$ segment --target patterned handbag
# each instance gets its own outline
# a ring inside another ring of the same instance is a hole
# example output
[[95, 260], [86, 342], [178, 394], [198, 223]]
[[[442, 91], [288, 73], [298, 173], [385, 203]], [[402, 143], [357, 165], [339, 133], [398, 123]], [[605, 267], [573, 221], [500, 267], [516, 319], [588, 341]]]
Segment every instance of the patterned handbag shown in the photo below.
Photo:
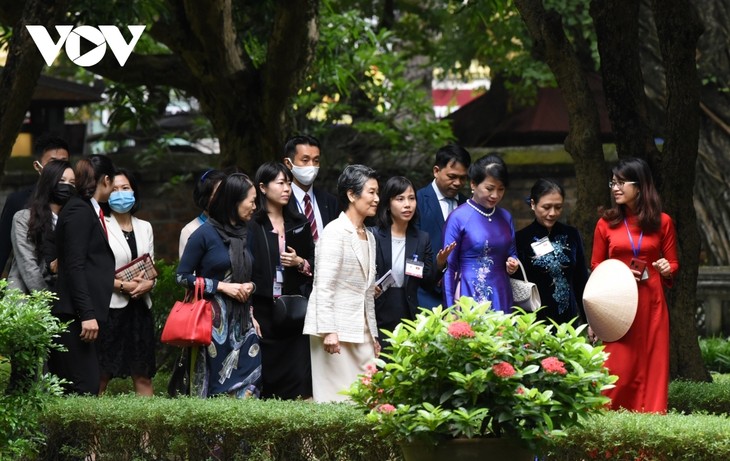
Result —
[[541, 306], [541, 298], [536, 284], [528, 281], [522, 262], [518, 260], [519, 266], [522, 272], [523, 280], [510, 278], [510, 282], [513, 295], [514, 305], [519, 307], [528, 312], [533, 312]]
[[124, 282], [129, 282], [142, 273], [142, 277], [146, 280], [154, 280], [158, 275], [156, 268], [149, 253], [146, 253], [141, 256], [133, 260], [129, 263], [116, 270], [115, 274], [115, 278]]

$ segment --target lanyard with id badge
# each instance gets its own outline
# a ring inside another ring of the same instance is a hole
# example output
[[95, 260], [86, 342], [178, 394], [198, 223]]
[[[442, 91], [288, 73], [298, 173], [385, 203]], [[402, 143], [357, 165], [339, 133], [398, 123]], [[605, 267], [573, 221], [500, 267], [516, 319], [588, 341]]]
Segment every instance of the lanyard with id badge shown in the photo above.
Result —
[[405, 273], [406, 275], [418, 278], [423, 278], [423, 273], [425, 265], [423, 261], [418, 261], [418, 255], [414, 254], [411, 259], [406, 259]]
[[626, 228], [633, 255], [634, 255], [629, 265], [630, 269], [641, 273], [640, 281], [647, 280], [649, 277], [648, 271], [646, 267], [647, 263], [645, 260], [638, 258], [640, 251], [641, 245], [643, 238], [643, 229], [640, 233], [638, 243], [635, 247], [633, 237], [631, 233], [626, 219], [624, 219], [625, 228]]

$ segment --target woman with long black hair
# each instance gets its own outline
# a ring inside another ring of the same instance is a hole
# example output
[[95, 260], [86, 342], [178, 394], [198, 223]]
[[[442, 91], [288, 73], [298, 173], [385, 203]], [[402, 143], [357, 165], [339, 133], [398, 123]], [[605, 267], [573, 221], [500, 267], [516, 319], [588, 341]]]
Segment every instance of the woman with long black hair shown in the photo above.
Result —
[[9, 286], [27, 293], [47, 289], [55, 292], [55, 286], [57, 267], [56, 249], [54, 232], [57, 220], [62, 208], [75, 193], [75, 174], [69, 162], [62, 160], [52, 160], [45, 165], [31, 199], [29, 208], [17, 212], [13, 218], [11, 237], [14, 257], [8, 277]]
[[77, 196], [71, 197], [61, 211], [56, 228], [56, 237], [58, 256], [58, 279], [57, 283], [58, 299], [51, 312], [63, 322], [70, 322], [69, 329], [56, 340], [66, 348], [65, 352], [52, 349], [49, 360], [49, 370], [69, 382], [65, 390], [72, 393], [98, 395], [100, 383], [100, 372], [96, 340], [98, 335], [99, 324], [106, 321], [114, 283], [115, 262], [113, 252], [109, 245], [104, 216], [99, 204], [107, 202], [114, 186], [115, 167], [108, 157], [101, 155], [94, 155], [78, 161], [75, 169]]

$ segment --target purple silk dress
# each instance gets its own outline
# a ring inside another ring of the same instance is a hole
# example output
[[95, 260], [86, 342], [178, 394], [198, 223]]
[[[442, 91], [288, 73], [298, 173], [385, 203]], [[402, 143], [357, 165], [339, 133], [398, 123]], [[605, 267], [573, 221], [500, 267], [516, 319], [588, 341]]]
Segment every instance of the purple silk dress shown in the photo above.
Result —
[[443, 279], [445, 306], [453, 306], [458, 282], [460, 286], [460, 296], [469, 296], [480, 302], [491, 301], [492, 309], [508, 313], [512, 312], [513, 298], [508, 275], [506, 271], [506, 259], [511, 256], [517, 258], [514, 227], [511, 214], [498, 206], [491, 216], [487, 217], [481, 213], [488, 214], [494, 210], [485, 208], [470, 199], [456, 209], [449, 215], [444, 228], [443, 241], [445, 246], [453, 242], [458, 243], [448, 259], [446, 272]]

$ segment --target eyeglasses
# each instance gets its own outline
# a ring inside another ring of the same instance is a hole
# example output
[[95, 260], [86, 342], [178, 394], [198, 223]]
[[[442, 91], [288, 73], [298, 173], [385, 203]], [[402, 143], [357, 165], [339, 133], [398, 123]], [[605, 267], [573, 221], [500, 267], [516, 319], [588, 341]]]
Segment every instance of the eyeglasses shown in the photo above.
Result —
[[637, 182], [635, 181], [626, 181], [618, 180], [620, 181], [615, 181], [611, 180], [613, 181], [609, 181], [608, 185], [609, 189], [612, 189], [617, 186], [619, 189], [623, 189], [624, 185], [629, 184], [637, 184]]

